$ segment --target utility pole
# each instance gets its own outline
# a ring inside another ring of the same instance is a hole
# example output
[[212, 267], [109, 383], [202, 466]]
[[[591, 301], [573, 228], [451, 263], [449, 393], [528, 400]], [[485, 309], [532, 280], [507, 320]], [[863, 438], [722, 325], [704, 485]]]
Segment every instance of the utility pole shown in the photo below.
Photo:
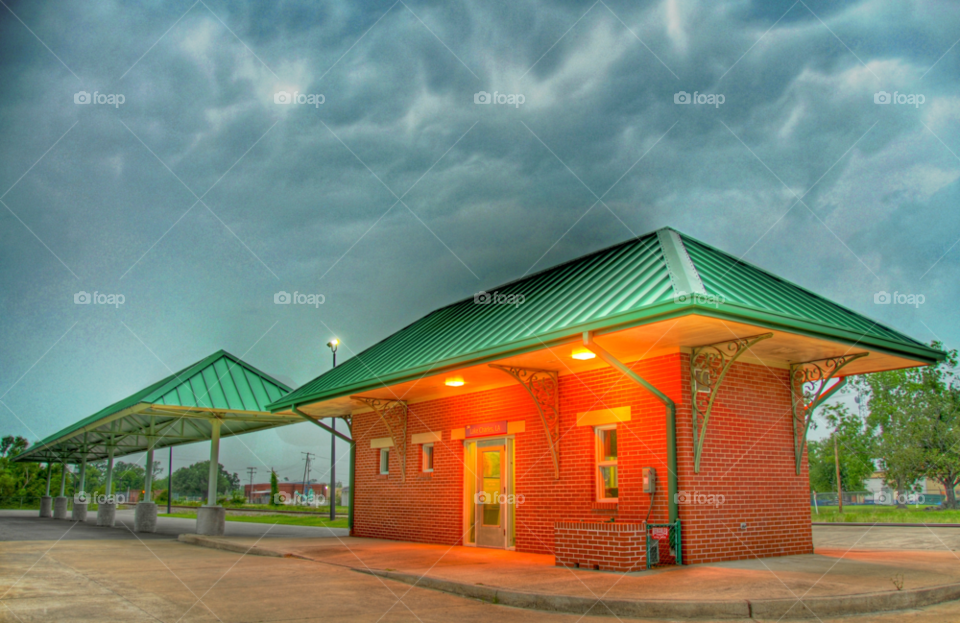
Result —
[[837, 483], [839, 511], [841, 514], [843, 511], [842, 490], [841, 475], [839, 463], [838, 444], [836, 430], [834, 435], [835, 457], [835, 462]]
[[252, 489], [253, 482], [253, 478], [257, 470], [257, 467], [247, 467], [247, 472], [248, 470], [249, 476], [250, 488], [248, 498], [248, 503], [252, 503], [252, 499], [253, 487]]
[[316, 455], [308, 452], [301, 452], [301, 454], [305, 455], [305, 465], [303, 483], [303, 495], [306, 496], [306, 493], [309, 475], [310, 465], [311, 459]]

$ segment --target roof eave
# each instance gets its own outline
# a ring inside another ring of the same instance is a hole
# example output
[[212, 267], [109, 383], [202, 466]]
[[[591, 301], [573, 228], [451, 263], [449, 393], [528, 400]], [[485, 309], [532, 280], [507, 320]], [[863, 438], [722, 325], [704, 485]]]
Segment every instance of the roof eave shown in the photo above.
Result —
[[817, 338], [825, 338], [896, 356], [909, 358], [928, 365], [944, 360], [946, 353], [929, 347], [895, 342], [784, 315], [780, 315], [730, 303], [723, 303], [723, 312], [717, 307], [692, 303], [680, 304], [670, 301], [649, 307], [539, 336], [464, 355], [433, 364], [406, 370], [380, 378], [372, 384], [369, 380], [290, 399], [289, 395], [266, 406], [271, 412], [287, 410], [292, 407], [316, 403], [418, 379], [430, 374], [439, 374], [461, 368], [466, 364], [475, 365], [577, 341], [583, 332], [592, 331], [600, 335], [696, 313], [707, 316], [736, 321], [743, 321], [766, 328], [781, 330]]

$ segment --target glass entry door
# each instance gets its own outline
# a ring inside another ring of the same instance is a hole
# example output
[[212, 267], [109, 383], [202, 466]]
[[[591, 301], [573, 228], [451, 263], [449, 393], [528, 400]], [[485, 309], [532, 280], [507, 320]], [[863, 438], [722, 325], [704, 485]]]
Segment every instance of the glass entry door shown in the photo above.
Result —
[[483, 446], [477, 448], [477, 457], [476, 476], [477, 474], [475, 513], [476, 545], [485, 547], [504, 548], [506, 543], [507, 471], [505, 445]]

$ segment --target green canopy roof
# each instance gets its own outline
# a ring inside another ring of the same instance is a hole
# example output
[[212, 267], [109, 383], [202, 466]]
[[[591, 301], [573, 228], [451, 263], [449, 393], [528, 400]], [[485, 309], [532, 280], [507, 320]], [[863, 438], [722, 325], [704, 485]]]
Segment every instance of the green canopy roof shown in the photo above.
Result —
[[221, 350], [143, 389], [40, 441], [15, 458], [20, 461], [73, 461], [84, 458], [94, 460], [108, 457], [108, 448], [113, 445], [115, 456], [145, 451], [152, 444], [155, 449], [210, 439], [211, 427], [209, 420], [214, 417], [222, 419], [221, 436], [235, 435], [303, 421], [298, 418], [278, 416], [268, 412], [267, 405], [290, 392], [291, 388], [227, 352]]
[[483, 296], [473, 297], [439, 308], [268, 406], [273, 412], [418, 378], [424, 374], [546, 347], [584, 332], [625, 328], [687, 314], [702, 314], [852, 344], [927, 363], [943, 359], [941, 352], [711, 246], [667, 227], [502, 285], [494, 290], [501, 301], [522, 300], [522, 304], [483, 303]]

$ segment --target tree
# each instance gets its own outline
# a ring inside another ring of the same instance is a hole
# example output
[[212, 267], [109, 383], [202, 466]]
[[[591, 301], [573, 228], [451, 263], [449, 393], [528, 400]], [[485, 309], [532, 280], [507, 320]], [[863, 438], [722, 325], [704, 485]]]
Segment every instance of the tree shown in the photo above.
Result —
[[818, 417], [822, 418], [825, 426], [832, 430], [829, 437], [820, 441], [812, 441], [808, 443], [808, 460], [810, 467], [810, 486], [817, 491], [837, 491], [835, 448], [839, 449], [839, 459], [842, 489], [846, 491], [855, 491], [864, 489], [864, 482], [876, 470], [873, 461], [874, 447], [873, 439], [859, 415], [851, 412], [845, 405], [836, 404], [824, 407]]
[[[209, 461], [201, 461], [190, 466], [181, 468], [175, 471], [172, 476], [173, 488], [179, 495], [196, 496], [203, 496], [207, 494], [209, 478]], [[240, 478], [236, 472], [232, 474], [226, 471], [222, 464], [218, 464], [219, 472], [217, 485], [218, 493], [225, 493], [239, 487]]]
[[[926, 475], [940, 483], [946, 490], [945, 508], [957, 509], [955, 489], [960, 479], [960, 381], [957, 376], [957, 350], [950, 350], [945, 361], [931, 366], [871, 374], [854, 378], [854, 386], [865, 395], [869, 411], [868, 424], [878, 437], [877, 453], [885, 470], [885, 480], [901, 494], [911, 492], [916, 481]], [[932, 342], [934, 348], [943, 348], [939, 342]]]
[[274, 470], [271, 470], [270, 484], [271, 494], [271, 498], [269, 503], [272, 505], [277, 505], [278, 498], [279, 494], [279, 486], [277, 474]]

